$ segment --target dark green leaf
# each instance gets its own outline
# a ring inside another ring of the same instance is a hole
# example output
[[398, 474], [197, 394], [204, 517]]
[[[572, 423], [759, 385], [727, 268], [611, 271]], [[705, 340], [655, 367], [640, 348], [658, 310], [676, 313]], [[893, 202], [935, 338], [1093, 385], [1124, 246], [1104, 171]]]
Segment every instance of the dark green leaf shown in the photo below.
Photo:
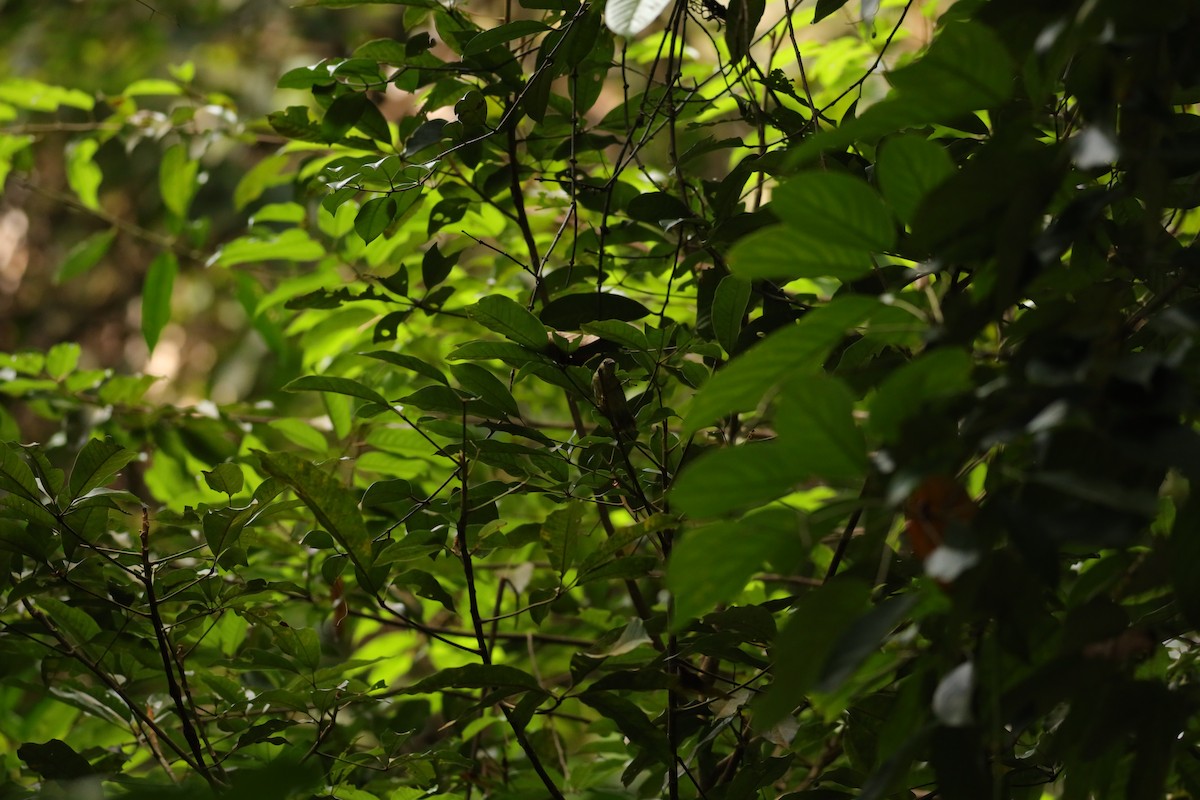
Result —
[[311, 391], [326, 392], [359, 398], [386, 407], [390, 406], [388, 401], [376, 391], [355, 380], [340, 377], [315, 375], [298, 378], [285, 386], [285, 391]]
[[571, 331], [580, 330], [583, 325], [595, 322], [627, 322], [643, 318], [651, 313], [645, 306], [633, 299], [618, 294], [593, 292], [566, 295], [555, 299], [545, 306], [540, 315], [541, 323], [556, 330]]
[[889, 251], [895, 241], [895, 225], [890, 213], [880, 197], [868, 184], [847, 174], [815, 171], [803, 173], [779, 186], [773, 196], [771, 208], [780, 219], [807, 238], [835, 248], [856, 248], [877, 252]]
[[876, 174], [881, 190], [899, 218], [907, 222], [911, 221], [921, 200], [925, 194], [951, 175], [955, 169], [953, 162], [942, 146], [919, 135], [905, 135], [888, 139], [881, 148], [876, 166]]
[[202, 472], [206, 484], [213, 490], [227, 495], [231, 497], [242, 490], [244, 483], [244, 476], [242, 470], [237, 464], [227, 462], [219, 464], [211, 471]]
[[818, 22], [845, 6], [848, 0], [817, 0], [813, 23]]
[[552, 512], [541, 526], [541, 540], [550, 557], [551, 565], [561, 576], [574, 565], [578, 548], [578, 544], [582, 531], [584, 504], [574, 500], [564, 508]]
[[440, 692], [446, 689], [480, 689], [501, 690], [507, 695], [523, 692], [543, 692], [537, 681], [529, 674], [513, 667], [505, 665], [470, 664], [465, 666], [443, 669], [411, 686], [399, 689], [398, 694], [420, 694]]
[[902, 423], [907, 419], [921, 413], [931, 413], [935, 402], [967, 392], [974, 386], [971, 380], [972, 361], [969, 354], [957, 348], [942, 348], [923, 354], [888, 377], [871, 400], [868, 426], [871, 431], [885, 440], [891, 440], [898, 436]]
[[785, 225], [774, 225], [754, 232], [737, 242], [730, 254], [730, 265], [733, 272], [743, 279], [771, 279], [788, 280], [830, 277], [845, 281], [855, 280], [870, 272], [873, 266], [869, 251], [862, 248], [833, 244], [798, 228]]
[[781, 631], [773, 648], [774, 675], [783, 676], [774, 681], [765, 695], [760, 695], [754, 704], [756, 724], [767, 728], [786, 718], [819, 681], [830, 654], [851, 624], [867, 609], [871, 589], [863, 582], [842, 579], [815, 588], [798, 601], [786, 626]]
[[768, 560], [786, 544], [786, 540], [795, 536], [796, 518], [793, 512], [774, 508], [738, 521], [722, 521], [687, 531], [672, 549], [665, 580], [675, 600], [674, 628], [682, 629], [693, 619], [718, 606], [733, 601], [755, 573], [761, 571]]
[[502, 295], [489, 295], [467, 310], [470, 316], [485, 327], [504, 336], [510, 340], [531, 349], [540, 350], [546, 348], [548, 341], [544, 325], [529, 311], [514, 301]]
[[450, 370], [456, 380], [463, 389], [513, 417], [520, 416], [519, 408], [507, 386], [489, 371], [473, 363], [458, 363], [450, 366]]
[[549, 30], [548, 26], [537, 20], [515, 20], [514, 21], [480, 33], [469, 40], [463, 50], [463, 56], [471, 56], [483, 53], [491, 48], [508, 42], [514, 39], [530, 36]]
[[349, 553], [359, 567], [366, 568], [371, 564], [371, 537], [364, 524], [355, 500], [348, 490], [328, 471], [287, 453], [268, 454], [259, 452], [259, 460], [267, 473], [286, 484], [312, 512], [317, 520]]
[[448, 386], [448, 381], [442, 372], [432, 365], [418, 358], [405, 354], [388, 351], [373, 351], [361, 354], [361, 355], [389, 363], [444, 384]]
[[749, 48], [754, 39], [756, 30], [765, 10], [765, 0], [730, 0], [728, 5], [725, 38], [730, 54], [730, 63], [737, 64], [749, 53]]
[[738, 335], [742, 328], [752, 289], [751, 282], [736, 276], [730, 275], [723, 278], [717, 288], [712, 301], [711, 320], [712, 328], [717, 340], [728, 354], [735, 351]]
[[427, 290], [431, 289], [446, 279], [459, 258], [459, 253], [443, 255], [435, 242], [425, 253], [422, 260], [422, 280]]
[[780, 396], [776, 418], [776, 427], [781, 441], [790, 448], [790, 456], [795, 462], [805, 464], [814, 476], [830, 481], [848, 481], [861, 478], [867, 469], [867, 455], [864, 439], [853, 418], [854, 404], [853, 397], [843, 384], [835, 378], [816, 375], [796, 379], [788, 384]]
[[21, 744], [17, 751], [17, 755], [28, 767], [47, 781], [68, 781], [85, 777], [94, 774], [94, 769], [86, 759], [61, 740], [51, 739], [42, 744], [28, 742]]
[[115, 476], [118, 471], [137, 458], [137, 453], [119, 446], [110, 438], [89, 440], [77, 457], [69, 479], [67, 503], [73, 502], [92, 490], [105, 484]]
[[671, 752], [665, 733], [655, 726], [641, 709], [635, 704], [612, 692], [604, 691], [589, 691], [579, 695], [579, 700], [597, 711], [605, 718], [612, 721], [632, 744], [664, 764], [671, 765]]
[[364, 203], [355, 217], [354, 226], [356, 233], [367, 243], [372, 242], [382, 234], [392, 222], [395, 217], [397, 209], [395, 198], [391, 195], [369, 199]]

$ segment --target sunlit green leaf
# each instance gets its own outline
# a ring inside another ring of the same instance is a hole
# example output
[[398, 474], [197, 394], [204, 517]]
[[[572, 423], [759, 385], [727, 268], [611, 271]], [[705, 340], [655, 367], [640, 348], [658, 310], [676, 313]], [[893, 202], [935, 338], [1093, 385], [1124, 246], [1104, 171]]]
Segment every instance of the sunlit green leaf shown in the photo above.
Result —
[[175, 277], [178, 270], [178, 264], [173, 252], [165, 251], [157, 256], [150, 266], [143, 287], [141, 312], [142, 316], [142, 331], [148, 348], [153, 351], [163, 329], [171, 319], [171, 304]]
[[164, 154], [159, 167], [159, 186], [163, 201], [167, 208], [180, 219], [185, 218], [198, 186], [199, 162], [190, 158], [187, 147], [181, 143], [169, 148]]

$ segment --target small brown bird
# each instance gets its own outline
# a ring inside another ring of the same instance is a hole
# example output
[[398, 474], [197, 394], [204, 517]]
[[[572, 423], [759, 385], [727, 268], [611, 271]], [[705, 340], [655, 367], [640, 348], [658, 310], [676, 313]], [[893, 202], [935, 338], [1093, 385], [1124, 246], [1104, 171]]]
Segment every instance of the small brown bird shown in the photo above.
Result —
[[625, 398], [624, 390], [616, 373], [616, 362], [610, 358], [605, 358], [594, 374], [592, 383], [596, 403], [600, 410], [608, 420], [616, 436], [620, 438], [635, 438], [637, 432], [636, 423]]

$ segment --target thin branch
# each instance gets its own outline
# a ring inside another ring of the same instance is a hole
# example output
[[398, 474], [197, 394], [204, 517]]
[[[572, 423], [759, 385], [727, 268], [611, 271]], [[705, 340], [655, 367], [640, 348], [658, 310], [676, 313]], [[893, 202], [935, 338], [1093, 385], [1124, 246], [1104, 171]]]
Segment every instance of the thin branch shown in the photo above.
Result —
[[201, 744], [175, 673], [175, 665], [171, 655], [171, 650], [159, 608], [153, 580], [154, 574], [149, 555], [149, 509], [143, 504], [140, 538], [143, 568], [142, 579], [146, 594], [151, 622], [155, 635], [167, 685], [181, 723], [182, 732], [195, 760], [194, 767], [209, 784], [215, 787], [221, 785], [205, 763]]

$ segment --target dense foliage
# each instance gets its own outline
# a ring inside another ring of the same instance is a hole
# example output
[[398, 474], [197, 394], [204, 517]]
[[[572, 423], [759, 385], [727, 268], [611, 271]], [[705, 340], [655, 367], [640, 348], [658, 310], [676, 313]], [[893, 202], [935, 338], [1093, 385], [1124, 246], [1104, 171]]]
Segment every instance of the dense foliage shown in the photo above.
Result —
[[[357, 5], [386, 6], [387, 37], [343, 43], [345, 55], [284, 71], [278, 85], [299, 100], [253, 123], [184, 64], [113, 87], [18, 74], [0, 79], [0, 213], [58, 204], [99, 222], [68, 249], [51, 282], [0, 262], [0, 287], [16, 310], [25, 284], [49, 307], [57, 293], [141, 283], [136, 310], [147, 353], [208, 354], [220, 367], [202, 393], [105, 366], [81, 314], [69, 340], [0, 354], [0, 797], [156, 797], [519, 798], [1155, 798], [1200, 795], [1196, 628], [1200, 620], [1200, 458], [1196, 206], [1200, 204], [1200, 6], [1186, 0], [961, 0], [952, 4], [681, 0], [526, 0], [484, 10], [427, 0], [319, 0], [297, 17]], [[223, 295], [219, 314], [195, 300]]]

